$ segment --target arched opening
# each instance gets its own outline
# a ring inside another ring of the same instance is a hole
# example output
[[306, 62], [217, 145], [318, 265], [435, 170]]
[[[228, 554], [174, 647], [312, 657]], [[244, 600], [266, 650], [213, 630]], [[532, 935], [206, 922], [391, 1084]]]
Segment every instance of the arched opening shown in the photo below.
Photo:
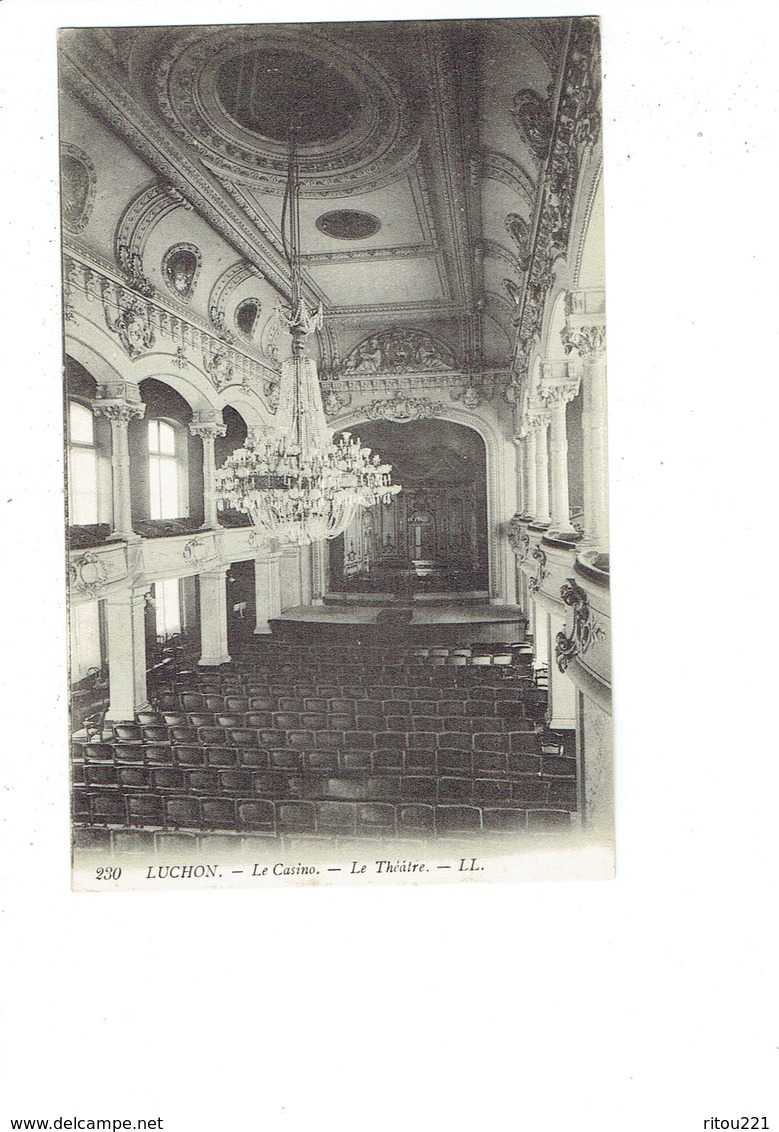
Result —
[[111, 477], [111, 436], [109, 422], [94, 415], [92, 404], [97, 392], [97, 382], [91, 373], [75, 359], [65, 355], [65, 433], [67, 440], [67, 507], [70, 549], [95, 545], [109, 535], [112, 516]]
[[[226, 427], [225, 436], [216, 436], [214, 449], [215, 455], [215, 465], [217, 469], [223, 466], [228, 457], [237, 449], [243, 446], [247, 436], [248, 430], [247, 425], [242, 415], [233, 406], [225, 406], [222, 412], [223, 420]], [[219, 521], [222, 526], [233, 527], [249, 526], [251, 522], [247, 514], [231, 508], [220, 508], [218, 512]]]
[[464, 425], [436, 419], [400, 423], [386, 421], [362, 423], [354, 428], [364, 445], [378, 451], [384, 462], [393, 464], [393, 480], [404, 488], [390, 503], [361, 511], [345, 532], [330, 544], [330, 587], [332, 591], [382, 593], [487, 592], [489, 561], [487, 525], [487, 472], [485, 444], [479, 434]]
[[203, 488], [202, 459], [198, 450], [199, 441], [190, 434], [189, 425], [192, 420], [192, 409], [182, 395], [165, 382], [149, 377], [140, 383], [139, 389], [147, 411], [143, 418], [130, 421], [128, 431], [131, 459], [136, 472], [132, 480], [132, 504], [134, 528], [146, 537], [163, 536], [198, 527], [203, 522]]

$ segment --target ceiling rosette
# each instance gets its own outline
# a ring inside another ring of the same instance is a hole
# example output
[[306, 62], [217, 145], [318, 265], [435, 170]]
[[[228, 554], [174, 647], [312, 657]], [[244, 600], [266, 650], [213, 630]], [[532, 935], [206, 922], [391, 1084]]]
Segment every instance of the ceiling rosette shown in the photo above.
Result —
[[287, 173], [287, 134], [291, 114], [297, 127], [301, 194], [322, 197], [375, 188], [394, 179], [416, 159], [420, 139], [412, 128], [405, 99], [399, 87], [374, 60], [343, 41], [337, 42], [315, 29], [298, 30], [270, 25], [182, 28], [159, 59], [155, 73], [155, 94], [160, 109], [170, 126], [199, 152], [205, 164], [219, 175], [247, 183], [259, 192], [282, 193]]

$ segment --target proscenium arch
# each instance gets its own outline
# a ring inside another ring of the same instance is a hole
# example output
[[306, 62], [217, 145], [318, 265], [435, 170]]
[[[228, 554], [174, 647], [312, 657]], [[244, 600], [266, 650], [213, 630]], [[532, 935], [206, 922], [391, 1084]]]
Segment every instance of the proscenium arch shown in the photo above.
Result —
[[[513, 552], [503, 531], [504, 524], [508, 523], [514, 512], [514, 501], [510, 489], [514, 476], [514, 446], [499, 435], [492, 423], [480, 415], [446, 405], [433, 418], [465, 426], [476, 432], [484, 442], [487, 468], [487, 513], [488, 579], [490, 599], [493, 604], [513, 603], [516, 597], [513, 571], [510, 567]], [[357, 430], [361, 423], [374, 423], [367, 416], [363, 405], [341, 415], [328, 422], [334, 433]]]

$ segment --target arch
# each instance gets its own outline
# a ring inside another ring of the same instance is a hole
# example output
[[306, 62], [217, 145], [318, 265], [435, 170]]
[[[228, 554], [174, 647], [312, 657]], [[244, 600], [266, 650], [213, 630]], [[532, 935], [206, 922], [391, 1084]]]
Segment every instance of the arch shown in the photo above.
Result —
[[192, 380], [191, 374], [194, 373], [205, 378], [193, 364], [187, 364], [185, 368], [180, 368], [176, 365], [174, 356], [162, 352], [145, 354], [131, 363], [133, 381], [138, 383], [149, 378], [157, 380], [169, 385], [181, 395], [190, 407], [193, 413], [213, 411], [219, 406], [219, 398], [205, 392], [198, 383]]
[[127, 376], [122, 374], [106, 357], [93, 346], [68, 331], [65, 338], [64, 347], [65, 354], [69, 355], [85, 369], [94, 379], [98, 386], [114, 384], [127, 381]]
[[601, 170], [600, 165], [588, 201], [576, 258], [575, 275], [575, 286], [585, 288], [604, 286], [604, 206]]
[[[513, 603], [516, 596], [514, 588], [513, 552], [506, 537], [502, 537], [504, 524], [509, 522], [514, 512], [514, 499], [511, 491], [515, 456], [513, 445], [498, 433], [492, 422], [477, 412], [466, 411], [447, 404], [433, 414], [435, 418], [466, 426], [476, 432], [484, 442], [487, 466], [487, 520], [488, 570], [490, 599], [494, 604]], [[370, 423], [366, 414], [367, 404], [343, 413], [329, 422], [334, 432], [356, 429], [360, 423]]]
[[[592, 154], [588, 169], [580, 179], [574, 213], [574, 228], [575, 238], [571, 240], [573, 271], [570, 287], [600, 286], [604, 285], [603, 240], [603, 207], [602, 154]], [[594, 256], [597, 256], [597, 280], [588, 282], [587, 277], [592, 268]]]
[[545, 331], [543, 338], [544, 348], [543, 353], [545, 361], [566, 361], [570, 358], [565, 352], [561, 336], [565, 326], [565, 302], [567, 291], [559, 288], [549, 300], [547, 306], [547, 317]]
[[254, 404], [245, 396], [228, 392], [217, 400], [221, 409], [227, 407], [233, 408], [243, 419], [248, 429], [267, 427], [269, 422], [262, 412], [260, 404]]

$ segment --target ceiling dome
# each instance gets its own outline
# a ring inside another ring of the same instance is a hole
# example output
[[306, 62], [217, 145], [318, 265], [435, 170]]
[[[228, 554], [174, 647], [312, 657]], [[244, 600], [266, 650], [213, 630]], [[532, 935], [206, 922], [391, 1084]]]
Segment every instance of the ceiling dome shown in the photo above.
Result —
[[361, 109], [359, 97], [351, 82], [331, 64], [320, 59], [283, 50], [257, 48], [226, 60], [215, 73], [215, 91], [226, 113], [244, 129], [276, 141], [286, 142], [290, 128], [295, 127], [299, 144], [332, 141], [346, 134], [356, 125]]
[[158, 105], [168, 123], [196, 149], [215, 173], [250, 181], [256, 190], [281, 193], [286, 182], [288, 133], [292, 125], [297, 131], [301, 194], [323, 196], [363, 191], [392, 181], [417, 158], [419, 135], [412, 129], [408, 104], [399, 84], [364, 49], [329, 37], [315, 27], [293, 30], [281, 25], [178, 28], [155, 65], [155, 92]]

